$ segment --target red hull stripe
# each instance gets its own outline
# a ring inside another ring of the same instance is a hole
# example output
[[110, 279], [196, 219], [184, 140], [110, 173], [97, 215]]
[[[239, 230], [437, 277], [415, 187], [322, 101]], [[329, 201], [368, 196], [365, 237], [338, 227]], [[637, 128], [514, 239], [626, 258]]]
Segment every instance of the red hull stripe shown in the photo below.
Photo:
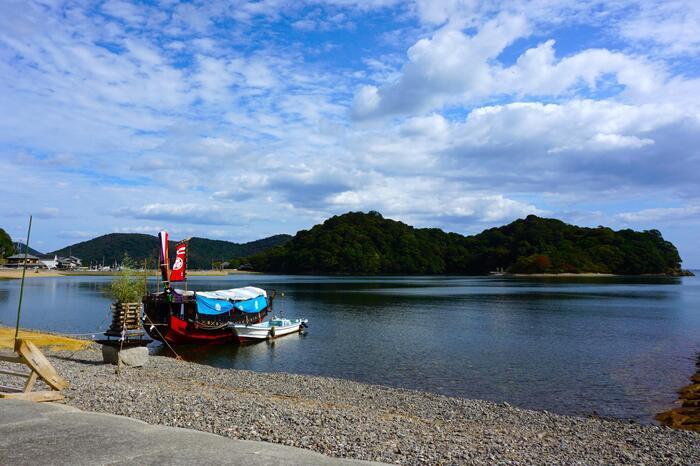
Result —
[[175, 344], [185, 344], [198, 343], [202, 344], [215, 343], [224, 343], [233, 341], [237, 341], [236, 335], [231, 329], [211, 330], [200, 330], [192, 327], [185, 321], [174, 316], [170, 316], [170, 326], [164, 338], [169, 342]]

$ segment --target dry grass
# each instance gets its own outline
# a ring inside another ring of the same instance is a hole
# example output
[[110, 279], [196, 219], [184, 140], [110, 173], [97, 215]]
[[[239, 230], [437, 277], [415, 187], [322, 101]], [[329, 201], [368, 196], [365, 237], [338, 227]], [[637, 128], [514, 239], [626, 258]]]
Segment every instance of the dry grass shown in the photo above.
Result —
[[[28, 269], [26, 272], [26, 278], [41, 277], [55, 277], [64, 275], [61, 272], [50, 270]], [[20, 279], [22, 276], [22, 269], [0, 269], [0, 278], [15, 279]]]
[[[70, 338], [58, 335], [31, 331], [24, 330], [20, 330], [19, 337], [30, 341], [40, 347], [48, 348], [52, 350], [78, 351], [87, 348], [91, 343], [90, 341]], [[15, 328], [0, 326], [0, 349], [5, 349], [14, 350], [14, 338]]]

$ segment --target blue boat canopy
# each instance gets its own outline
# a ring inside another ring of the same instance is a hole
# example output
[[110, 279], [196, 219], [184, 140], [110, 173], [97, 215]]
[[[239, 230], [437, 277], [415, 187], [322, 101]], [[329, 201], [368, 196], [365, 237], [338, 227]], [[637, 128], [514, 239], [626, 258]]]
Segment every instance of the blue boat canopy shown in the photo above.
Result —
[[246, 313], [258, 313], [267, 307], [268, 303], [266, 296], [261, 295], [254, 298], [234, 302], [224, 299], [216, 299], [203, 296], [195, 292], [195, 296], [197, 307], [197, 313], [207, 315], [221, 315], [229, 312], [234, 308], [239, 311]]
[[257, 313], [261, 311], [266, 308], [268, 304], [266, 296], [259, 296], [252, 299], [236, 302], [233, 305], [236, 309], [245, 313]]
[[200, 314], [211, 315], [218, 315], [230, 312], [235, 305], [227, 300], [223, 300], [208, 298], [202, 296], [196, 295], [197, 312]]

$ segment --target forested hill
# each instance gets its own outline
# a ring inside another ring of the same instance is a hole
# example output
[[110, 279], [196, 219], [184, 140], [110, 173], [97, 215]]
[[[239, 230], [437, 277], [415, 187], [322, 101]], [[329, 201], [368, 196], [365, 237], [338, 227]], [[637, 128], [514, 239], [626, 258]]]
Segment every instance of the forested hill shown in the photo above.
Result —
[[570, 225], [558, 220], [541, 218], [532, 215], [502, 227], [489, 229], [475, 236], [464, 236], [454, 233], [446, 233], [439, 229], [418, 229], [397, 221], [386, 219], [376, 212], [365, 213], [355, 212], [333, 217], [309, 230], [300, 231], [289, 242], [248, 259], [256, 270], [291, 273], [390, 274], [459, 274], [482, 275], [501, 267], [512, 273], [556, 273], [675, 274], [680, 272], [681, 259], [674, 245], [664, 239], [658, 230], [638, 232], [630, 230], [615, 231], [607, 227], [587, 228]]
[[[0, 228], [0, 259], [4, 257], [10, 256], [14, 254], [24, 254], [26, 248], [23, 242], [15, 242], [4, 229]], [[42, 253], [29, 246], [27, 252], [32, 255], [40, 255]]]
[[10, 256], [15, 253], [15, 246], [11, 238], [4, 229], [0, 228], [0, 260], [4, 257]]
[[[131, 233], [112, 233], [66, 247], [50, 253], [65, 256], [72, 254], [82, 259], [83, 265], [97, 264], [112, 265], [115, 261], [120, 263], [125, 253], [140, 263], [146, 258], [152, 266], [158, 256], [159, 246], [158, 238], [152, 235]], [[189, 242], [188, 263], [188, 268], [211, 268], [212, 261], [228, 260], [260, 253], [272, 247], [283, 244], [292, 237], [288, 235], [277, 235], [242, 244], [225, 241], [193, 237]], [[170, 253], [174, 256], [174, 249], [176, 242], [170, 241]]]

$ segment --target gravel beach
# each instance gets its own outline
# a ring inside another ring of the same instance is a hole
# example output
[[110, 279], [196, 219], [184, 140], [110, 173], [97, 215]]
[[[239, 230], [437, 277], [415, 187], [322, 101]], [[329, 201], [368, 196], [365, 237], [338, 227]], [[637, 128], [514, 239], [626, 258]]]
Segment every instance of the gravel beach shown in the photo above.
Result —
[[[59, 373], [72, 383], [66, 393], [67, 403], [84, 410], [111, 413], [137, 418], [149, 423], [197, 429], [239, 439], [260, 440], [309, 449], [329, 455], [404, 464], [700, 464], [700, 434], [663, 427], [592, 418], [572, 417], [521, 409], [508, 405], [363, 384], [338, 379], [278, 373], [264, 373], [216, 368], [160, 356], [151, 356], [145, 368], [125, 368], [117, 375], [115, 366], [103, 364], [100, 351], [92, 348], [75, 353], [48, 353]], [[12, 381], [0, 375], [0, 384], [8, 385]]]

